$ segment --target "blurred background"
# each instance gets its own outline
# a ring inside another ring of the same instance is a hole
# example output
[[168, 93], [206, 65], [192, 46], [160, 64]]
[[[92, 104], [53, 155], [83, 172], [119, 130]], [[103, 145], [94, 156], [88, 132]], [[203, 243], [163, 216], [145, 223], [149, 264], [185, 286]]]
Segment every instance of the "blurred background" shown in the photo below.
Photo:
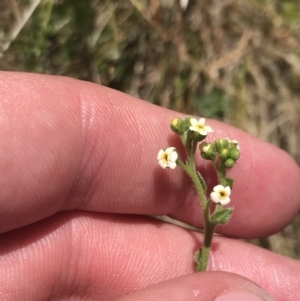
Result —
[[[124, 0], [0, 0], [0, 70], [35, 72], [68, 76], [108, 86], [158, 105], [186, 113], [222, 120], [276, 145], [285, 150], [300, 164], [300, 1], [294, 0]], [[280, 233], [251, 242], [290, 257], [300, 258], [300, 214], [294, 222]]]

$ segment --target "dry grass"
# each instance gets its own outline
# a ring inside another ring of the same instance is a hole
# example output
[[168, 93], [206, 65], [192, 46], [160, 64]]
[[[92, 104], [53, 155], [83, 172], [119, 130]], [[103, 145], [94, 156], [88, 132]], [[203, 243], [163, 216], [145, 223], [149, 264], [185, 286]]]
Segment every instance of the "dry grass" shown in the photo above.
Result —
[[[171, 0], [113, 0], [109, 1], [93, 0], [88, 1], [74, 0], [18, 0], [1, 0], [0, 6], [0, 68], [6, 70], [20, 70], [65, 75], [100, 83], [125, 92], [159, 105], [187, 113], [198, 114], [223, 120], [247, 131], [284, 149], [300, 163], [300, 136], [298, 132], [300, 125], [300, 29], [300, 6], [299, 1], [224, 0], [190, 1], [185, 11], [180, 8], [179, 1]], [[292, 257], [300, 257], [300, 250], [296, 243], [300, 238], [300, 222], [299, 217], [281, 233], [257, 242], [263, 246]]]

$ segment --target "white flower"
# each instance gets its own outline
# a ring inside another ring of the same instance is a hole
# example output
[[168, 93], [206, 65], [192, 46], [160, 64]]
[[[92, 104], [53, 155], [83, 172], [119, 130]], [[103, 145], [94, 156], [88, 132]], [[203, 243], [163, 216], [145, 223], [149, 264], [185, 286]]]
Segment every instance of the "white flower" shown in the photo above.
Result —
[[175, 148], [174, 147], [170, 147], [165, 150], [162, 150], [162, 149], [158, 152], [157, 159], [160, 166], [165, 169], [167, 167], [173, 169], [177, 168], [176, 167], [176, 160], [178, 159], [178, 155]]
[[213, 188], [213, 192], [211, 192], [210, 197], [213, 202], [218, 203], [225, 206], [226, 205], [230, 203], [230, 199], [229, 197], [231, 193], [231, 190], [229, 186], [224, 187], [223, 185], [218, 185]]
[[197, 132], [203, 136], [205, 136], [210, 132], [212, 132], [212, 128], [210, 126], [206, 126], [205, 123], [205, 118], [200, 118], [198, 122], [195, 118], [191, 118], [190, 120], [191, 126], [188, 128], [192, 131], [193, 131]]

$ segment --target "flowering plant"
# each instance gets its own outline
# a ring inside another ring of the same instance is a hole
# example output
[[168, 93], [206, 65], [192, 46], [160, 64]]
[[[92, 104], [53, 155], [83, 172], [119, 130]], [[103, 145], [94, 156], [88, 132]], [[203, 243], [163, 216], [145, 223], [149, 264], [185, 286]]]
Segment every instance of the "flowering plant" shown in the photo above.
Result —
[[[204, 118], [196, 119], [188, 115], [185, 119], [179, 118], [173, 119], [171, 123], [171, 129], [180, 136], [182, 142], [186, 149], [187, 158], [184, 163], [180, 158], [178, 153], [175, 147], [169, 147], [158, 152], [157, 159], [160, 166], [165, 169], [167, 168], [174, 169], [179, 166], [186, 172], [193, 182], [200, 200], [200, 204], [204, 215], [204, 240], [203, 247], [195, 253], [195, 260], [197, 271], [206, 271], [209, 259], [213, 235], [217, 225], [223, 225], [228, 223], [232, 216], [233, 208], [223, 208], [231, 202], [230, 197], [233, 184], [233, 179], [226, 177], [227, 170], [233, 167], [240, 156], [240, 148], [237, 141], [226, 138], [218, 139], [213, 142], [202, 142], [212, 131], [211, 127], [207, 125]], [[201, 173], [196, 169], [195, 160], [195, 155], [199, 141], [200, 143], [198, 148], [202, 158], [212, 162], [217, 174], [219, 183], [214, 187], [212, 192], [207, 192], [207, 185], [205, 180]]]

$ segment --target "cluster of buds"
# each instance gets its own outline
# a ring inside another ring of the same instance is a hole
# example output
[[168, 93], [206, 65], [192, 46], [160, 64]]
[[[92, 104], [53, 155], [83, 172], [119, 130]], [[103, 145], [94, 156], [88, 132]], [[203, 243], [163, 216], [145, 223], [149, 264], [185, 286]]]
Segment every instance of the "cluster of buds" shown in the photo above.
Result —
[[237, 160], [240, 156], [240, 147], [237, 140], [229, 140], [228, 138], [224, 138], [222, 139], [217, 139], [214, 143], [204, 142], [199, 145], [199, 147], [201, 155], [204, 159], [214, 161], [219, 157], [221, 164], [225, 166], [226, 168], [230, 168], [234, 166]]

